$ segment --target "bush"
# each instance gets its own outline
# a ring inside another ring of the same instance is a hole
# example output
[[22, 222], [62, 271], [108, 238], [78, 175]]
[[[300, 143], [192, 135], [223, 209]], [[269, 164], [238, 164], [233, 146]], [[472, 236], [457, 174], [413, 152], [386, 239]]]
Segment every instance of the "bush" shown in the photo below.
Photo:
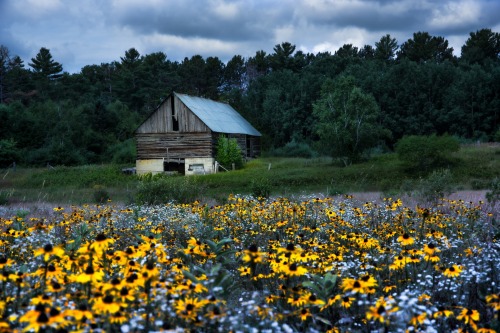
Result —
[[159, 174], [152, 176], [147, 176], [142, 178], [136, 194], [136, 201], [140, 204], [146, 204], [151, 205], [162, 204], [173, 201], [179, 203], [191, 203], [199, 199], [203, 191], [203, 187], [194, 176], [168, 176]]
[[396, 147], [396, 152], [400, 160], [411, 170], [426, 173], [438, 167], [442, 167], [451, 162], [451, 154], [459, 150], [460, 146], [457, 139], [448, 135], [442, 136], [430, 135], [432, 136], [406, 136], [397, 142]]
[[488, 202], [494, 204], [499, 201], [500, 201], [500, 178], [495, 178], [491, 183], [489, 187], [490, 187], [490, 192], [489, 190], [486, 194], [486, 198]]
[[110, 193], [100, 186], [95, 186], [94, 189], [93, 198], [94, 196], [94, 202], [101, 204], [105, 203], [109, 200], [110, 200]]
[[217, 145], [216, 152], [217, 150], [216, 158], [218, 162], [225, 168], [229, 170], [232, 169], [232, 164], [234, 163], [237, 170], [243, 166], [242, 152], [235, 138], [228, 138], [223, 135], [221, 135], [218, 140]]
[[436, 170], [432, 172], [429, 176], [425, 178], [420, 180], [416, 185], [417, 197], [421, 200], [426, 201], [432, 204], [437, 204], [438, 200], [450, 195], [450, 194], [454, 192], [453, 177], [450, 171], [446, 169], [441, 170]]
[[275, 149], [270, 152], [270, 155], [281, 157], [292, 157], [313, 158], [318, 157], [318, 153], [311, 148], [307, 143], [303, 142], [298, 142], [294, 140], [288, 143], [283, 147]]
[[256, 198], [267, 198], [270, 196], [271, 190], [271, 185], [270, 181], [266, 178], [258, 178], [260, 179], [256, 179], [252, 180], [251, 187], [252, 196]]

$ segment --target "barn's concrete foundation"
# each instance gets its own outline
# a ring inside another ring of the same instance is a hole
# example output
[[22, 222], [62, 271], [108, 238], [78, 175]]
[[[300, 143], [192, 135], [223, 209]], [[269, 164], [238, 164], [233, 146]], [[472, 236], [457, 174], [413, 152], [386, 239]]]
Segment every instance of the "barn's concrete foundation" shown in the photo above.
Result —
[[203, 174], [207, 174], [214, 173], [214, 167], [215, 159], [213, 158], [186, 158], [185, 161], [185, 175]]
[[164, 172], [164, 164], [162, 159], [149, 159], [147, 160], [136, 160], [136, 171], [137, 175], [143, 175], [149, 173], [155, 174]]

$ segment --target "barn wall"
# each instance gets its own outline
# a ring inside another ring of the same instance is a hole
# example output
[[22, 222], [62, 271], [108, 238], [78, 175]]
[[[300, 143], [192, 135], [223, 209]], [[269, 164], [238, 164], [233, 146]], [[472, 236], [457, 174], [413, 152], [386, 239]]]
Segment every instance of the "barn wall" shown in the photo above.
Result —
[[209, 174], [214, 172], [214, 168], [215, 158], [186, 158], [185, 161], [185, 175], [205, 174]]
[[[137, 129], [136, 133], [140, 134], [151, 133], [181, 133], [204, 132], [210, 132], [209, 128], [175, 96], [173, 95], [166, 99], [152, 115]], [[172, 98], [174, 98], [174, 111], [172, 114]], [[174, 123], [178, 123], [175, 126]]]
[[136, 163], [136, 171], [137, 175], [141, 175], [149, 173], [155, 174], [164, 172], [164, 167], [163, 160], [159, 159], [153, 159], [149, 160], [137, 160]]
[[148, 134], [136, 134], [137, 146], [137, 160], [152, 159], [184, 159], [188, 157], [213, 157], [212, 152], [212, 137], [210, 133], [163, 133], [159, 134], [153, 133]]

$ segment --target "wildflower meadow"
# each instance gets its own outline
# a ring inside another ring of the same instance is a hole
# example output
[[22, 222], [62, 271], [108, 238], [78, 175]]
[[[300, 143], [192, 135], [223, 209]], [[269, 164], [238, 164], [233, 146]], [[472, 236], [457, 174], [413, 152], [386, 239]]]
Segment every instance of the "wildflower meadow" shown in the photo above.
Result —
[[0, 332], [482, 332], [499, 332], [500, 288], [500, 257], [498, 213], [491, 204], [444, 200], [430, 207], [405, 205], [400, 199], [387, 198], [380, 202], [360, 202], [349, 196], [339, 198], [265, 199], [231, 195], [224, 204], [212, 206], [200, 203], [118, 207], [112, 204], [58, 207], [48, 216], [0, 216], [1, 233], [0, 238]]

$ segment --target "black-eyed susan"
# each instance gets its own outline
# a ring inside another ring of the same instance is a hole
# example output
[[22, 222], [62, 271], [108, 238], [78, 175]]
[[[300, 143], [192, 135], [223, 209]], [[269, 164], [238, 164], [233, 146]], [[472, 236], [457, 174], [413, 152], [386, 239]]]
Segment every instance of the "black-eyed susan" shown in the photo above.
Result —
[[112, 296], [114, 295], [103, 295], [103, 296], [95, 298], [94, 298], [92, 306], [93, 311], [98, 314], [113, 314], [119, 311], [120, 311], [121, 306], [121, 302], [117, 302], [117, 300]]
[[463, 269], [462, 267], [455, 264], [454, 264], [449, 267], [446, 267], [443, 273], [446, 277], [451, 277], [449, 278], [457, 277], [460, 275]]
[[464, 308], [460, 311], [460, 313], [456, 318], [461, 321], [462, 321], [466, 324], [474, 324], [474, 322], [478, 322], [480, 318], [480, 314], [477, 310]]
[[340, 298], [340, 304], [343, 308], [347, 309], [351, 307], [352, 303], [356, 300], [355, 299], [354, 297], [344, 296]]
[[178, 317], [186, 320], [193, 321], [197, 319], [198, 312], [200, 311], [202, 307], [206, 304], [206, 300], [202, 300], [198, 298], [187, 297], [184, 299], [180, 299], [174, 302], [174, 308]]
[[76, 275], [74, 275], [70, 276], [70, 280], [73, 282], [81, 283], [85, 284], [90, 282], [95, 283], [102, 281], [104, 277], [104, 271], [100, 270], [96, 270], [93, 266], [89, 264], [85, 269], [84, 271]]
[[90, 244], [89, 248], [94, 251], [98, 254], [101, 254], [109, 248], [111, 244], [112, 244], [116, 241], [112, 238], [108, 238], [104, 233], [99, 233], [96, 237], [94, 241]]
[[432, 314], [433, 318], [442, 318], [442, 317], [446, 318], [450, 317], [454, 314], [453, 311], [449, 310], [442, 306], [438, 306], [437, 311]]
[[240, 266], [238, 269], [239, 273], [240, 271], [240, 276], [244, 276], [252, 274], [251, 273], [251, 268], [246, 266]]
[[45, 261], [49, 261], [49, 259], [53, 256], [61, 257], [64, 255], [65, 251], [59, 246], [53, 246], [52, 244], [48, 243], [45, 246], [34, 251], [34, 256], [36, 257], [44, 255], [43, 256], [43, 260]]
[[493, 308], [496, 311], [500, 311], [500, 294], [490, 294], [486, 296], [486, 302], [488, 306]]
[[255, 244], [252, 244], [248, 249], [243, 251], [243, 256], [242, 258], [243, 262], [263, 263], [263, 262], [267, 256], [267, 254], [268, 253], [259, 251], [259, 247]]
[[279, 271], [290, 277], [291, 276], [300, 276], [304, 275], [308, 273], [308, 270], [304, 267], [300, 266], [295, 263], [291, 263], [289, 264], [281, 265]]
[[421, 312], [420, 314], [413, 316], [410, 320], [410, 325], [416, 327], [420, 325], [424, 324], [427, 318], [427, 313], [425, 312]]
[[404, 233], [404, 234], [398, 237], [397, 240], [402, 246], [406, 246], [411, 245], [415, 243], [415, 239], [408, 234], [409, 233]]
[[307, 308], [303, 308], [297, 312], [297, 314], [301, 320], [301, 321], [305, 321], [310, 317], [312, 317], [312, 315], [309, 309]]

